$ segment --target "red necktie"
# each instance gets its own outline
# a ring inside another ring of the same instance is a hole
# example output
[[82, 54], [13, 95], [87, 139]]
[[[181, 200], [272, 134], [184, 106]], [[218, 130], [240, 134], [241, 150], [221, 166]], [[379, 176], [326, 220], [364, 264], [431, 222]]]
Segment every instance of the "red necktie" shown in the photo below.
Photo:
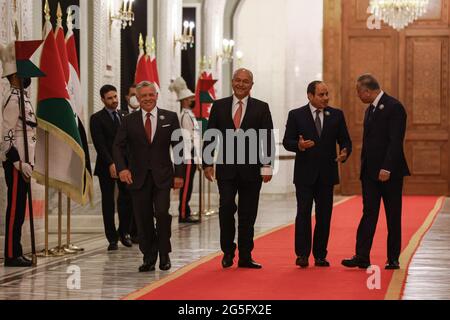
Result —
[[239, 129], [240, 129], [242, 117], [243, 111], [243, 102], [241, 101], [238, 102], [239, 106], [235, 114], [234, 119], [234, 123], [236, 130]]
[[152, 145], [152, 130], [151, 117], [151, 113], [147, 113], [146, 117], [147, 117], [146, 123], [145, 124], [145, 128], [147, 139], [150, 145], [151, 143]]

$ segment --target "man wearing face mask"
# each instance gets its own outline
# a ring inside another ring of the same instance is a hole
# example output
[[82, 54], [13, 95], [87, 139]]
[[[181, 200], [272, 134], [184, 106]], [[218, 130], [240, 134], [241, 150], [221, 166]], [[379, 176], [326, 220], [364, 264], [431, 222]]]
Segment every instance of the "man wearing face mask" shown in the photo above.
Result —
[[[6, 228], [5, 237], [5, 261], [4, 263], [6, 267], [32, 267], [32, 262], [27, 258], [23, 254], [21, 243], [21, 232], [25, 217], [27, 197], [30, 187], [30, 181], [33, 171], [35, 153], [37, 120], [29, 98], [25, 93], [24, 97], [26, 120], [26, 134], [28, 137], [28, 145], [25, 145], [23, 127], [23, 120], [21, 115], [20, 102], [20, 79], [17, 74], [14, 42], [6, 47], [0, 46], [0, 57], [2, 62], [3, 76], [7, 78], [10, 84], [10, 91], [2, 110], [3, 119], [2, 124], [2, 136], [0, 140], [0, 159], [3, 163], [6, 183], [8, 189], [7, 196]], [[25, 148], [28, 148], [29, 154], [29, 163], [25, 163]], [[24, 79], [24, 88], [28, 88], [31, 83], [31, 79]]]
[[187, 85], [184, 79], [180, 77], [177, 79], [170, 85], [169, 90], [177, 94], [177, 101], [179, 101], [181, 105], [181, 127], [184, 131], [183, 134], [183, 138], [186, 144], [186, 150], [190, 150], [191, 152], [187, 153], [188, 157], [186, 163], [186, 174], [184, 187], [180, 190], [179, 217], [179, 223], [199, 223], [199, 220], [191, 216], [191, 209], [189, 204], [191, 199], [196, 171], [198, 162], [195, 158], [195, 143], [200, 141], [200, 127], [194, 114], [192, 111], [195, 106], [195, 95], [192, 91], [188, 89]]
[[126, 115], [131, 114], [140, 110], [140, 105], [137, 99], [136, 92], [136, 84], [133, 84], [129, 89], [128, 93], [125, 97], [127, 101], [127, 108], [126, 110], [122, 110]]

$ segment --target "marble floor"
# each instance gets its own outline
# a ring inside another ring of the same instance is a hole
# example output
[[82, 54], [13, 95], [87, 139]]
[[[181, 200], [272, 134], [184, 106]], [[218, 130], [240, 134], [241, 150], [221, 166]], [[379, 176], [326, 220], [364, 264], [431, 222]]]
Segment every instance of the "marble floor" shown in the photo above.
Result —
[[[86, 248], [84, 252], [74, 256], [40, 259], [37, 268], [22, 270], [0, 267], [0, 300], [117, 300], [156, 281], [166, 277], [180, 268], [218, 251], [219, 245], [218, 215], [204, 217], [202, 225], [179, 225], [174, 217], [172, 241], [173, 251], [171, 256], [173, 267], [169, 272], [157, 271], [153, 273], [139, 274], [137, 269], [143, 259], [136, 245], [131, 249], [120, 247], [119, 251], [111, 253], [106, 252], [107, 243], [103, 234], [74, 235], [73, 241], [76, 245]], [[450, 231], [450, 199], [446, 204], [413, 260], [405, 292], [405, 299], [450, 299]], [[295, 219], [296, 203], [294, 196], [285, 198], [263, 198], [256, 228], [256, 234], [260, 234], [281, 226], [292, 223]], [[79, 283], [73, 279], [80, 279]]]

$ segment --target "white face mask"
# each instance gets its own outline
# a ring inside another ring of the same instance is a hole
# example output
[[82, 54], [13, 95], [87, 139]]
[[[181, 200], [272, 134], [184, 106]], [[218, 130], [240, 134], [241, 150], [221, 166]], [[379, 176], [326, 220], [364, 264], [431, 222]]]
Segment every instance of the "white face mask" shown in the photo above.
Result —
[[140, 107], [140, 104], [136, 96], [132, 96], [130, 99], [129, 103], [131, 107], [136, 109]]

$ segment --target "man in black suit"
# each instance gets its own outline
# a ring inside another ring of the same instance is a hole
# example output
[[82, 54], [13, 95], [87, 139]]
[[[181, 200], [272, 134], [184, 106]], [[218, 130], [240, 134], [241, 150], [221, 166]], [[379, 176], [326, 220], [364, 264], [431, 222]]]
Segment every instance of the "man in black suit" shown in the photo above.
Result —
[[[125, 247], [132, 247], [132, 243], [129, 236], [130, 220], [132, 213], [132, 209], [130, 206], [130, 198], [125, 184], [119, 181], [112, 154], [112, 147], [117, 132], [123, 119], [122, 113], [118, 109], [119, 102], [116, 88], [110, 85], [106, 85], [101, 88], [100, 93], [105, 108], [91, 116], [90, 127], [92, 139], [97, 153], [96, 167], [94, 173], [99, 179], [102, 196], [102, 209], [105, 232], [109, 244], [108, 251], [113, 251], [118, 250], [118, 239]], [[115, 192], [116, 184], [118, 188], [117, 209], [119, 216], [119, 227], [117, 231], [115, 224]]]
[[[314, 81], [308, 87], [307, 92], [310, 103], [304, 107], [291, 111], [287, 122], [286, 131], [283, 143], [286, 150], [296, 153], [296, 158], [294, 176], [294, 182], [296, 189], [298, 208], [296, 222], [295, 247], [297, 258], [296, 264], [303, 268], [308, 267], [312, 244], [312, 232], [311, 221], [313, 200], [315, 202], [316, 222], [312, 252], [315, 259], [315, 267], [329, 267], [330, 263], [326, 260], [332, 213], [334, 186], [339, 184], [338, 162], [346, 162], [352, 151], [352, 143], [348, 132], [344, 115], [342, 111], [328, 106], [329, 96], [327, 85], [321, 81]], [[341, 149], [338, 157], [336, 149], [337, 143]]]
[[[155, 86], [148, 82], [143, 82], [137, 85], [137, 96], [142, 109], [124, 118], [116, 138], [113, 149], [114, 158], [121, 181], [127, 184], [131, 192], [136, 223], [137, 224], [140, 249], [144, 255], [144, 264], [139, 268], [140, 272], [154, 271], [159, 251], [160, 259], [160, 269], [165, 271], [171, 269], [171, 263], [169, 255], [171, 251], [171, 226], [172, 218], [169, 213], [171, 188], [180, 189], [184, 183], [184, 164], [174, 165], [171, 159], [170, 147], [173, 148], [182, 142], [182, 138], [176, 141], [172, 141], [172, 134], [180, 128], [178, 117], [176, 113], [157, 108], [158, 93]], [[154, 223], [154, 218], [156, 218], [156, 229]]]
[[[263, 267], [252, 259], [254, 228], [257, 215], [260, 193], [262, 182], [267, 183], [271, 181], [272, 177], [271, 159], [274, 155], [273, 130], [273, 122], [268, 104], [250, 97], [250, 93], [253, 86], [253, 75], [249, 70], [240, 69], [235, 72], [232, 82], [234, 93], [232, 97], [216, 101], [212, 106], [208, 127], [208, 131], [205, 137], [204, 167], [206, 179], [213, 181], [215, 174], [213, 157], [206, 152], [212, 142], [216, 142], [221, 137], [219, 154], [227, 159], [223, 159], [217, 163], [217, 175], [220, 197], [220, 208], [219, 213], [221, 238], [221, 248], [224, 253], [222, 264], [224, 268], [232, 267], [236, 249], [235, 238], [235, 213], [238, 212], [238, 225], [239, 267], [244, 268], [259, 269]], [[254, 134], [253, 144], [241, 136]], [[240, 201], [236, 207], [235, 199], [238, 193]], [[261, 154], [266, 155], [266, 161], [261, 161]], [[211, 129], [216, 129], [215, 134], [211, 134]], [[233, 137], [234, 133], [241, 137]], [[209, 134], [211, 139], [206, 139]]]
[[372, 75], [367, 74], [360, 77], [357, 82], [357, 93], [363, 103], [370, 105], [365, 114], [361, 172], [364, 210], [357, 234], [356, 254], [353, 258], [341, 261], [343, 265], [351, 268], [358, 267], [364, 269], [370, 267], [370, 253], [378, 220], [381, 198], [384, 202], [388, 229], [388, 260], [385, 268], [389, 270], [400, 269], [399, 258], [401, 251], [401, 227], [403, 177], [410, 175], [403, 148], [407, 122], [407, 115], [404, 107], [399, 101], [383, 92], [378, 82]]

